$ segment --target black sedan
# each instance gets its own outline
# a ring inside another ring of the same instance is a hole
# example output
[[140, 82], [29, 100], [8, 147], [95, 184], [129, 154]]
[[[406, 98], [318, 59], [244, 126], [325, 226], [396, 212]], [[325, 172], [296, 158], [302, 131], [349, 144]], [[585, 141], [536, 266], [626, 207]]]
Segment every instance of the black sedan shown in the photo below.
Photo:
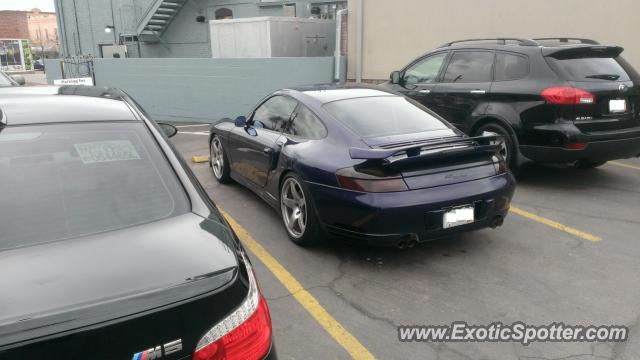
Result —
[[248, 116], [219, 122], [210, 128], [210, 158], [214, 175], [219, 182], [225, 183], [233, 179], [251, 189], [281, 213], [289, 237], [297, 244], [306, 245], [320, 242], [328, 234], [366, 243], [409, 247], [418, 242], [482, 228], [500, 226], [508, 212], [515, 185], [514, 180], [499, 152], [501, 140], [498, 136], [467, 137], [444, 120], [416, 102], [394, 92], [367, 86], [341, 86], [327, 85], [280, 90], [266, 97]]
[[0, 269], [0, 359], [7, 359], [255, 359], [274, 358], [270, 313], [246, 254], [235, 235], [166, 138], [177, 129], [150, 121], [132, 99], [118, 90], [84, 87], [43, 88], [36, 92], [0, 92]]

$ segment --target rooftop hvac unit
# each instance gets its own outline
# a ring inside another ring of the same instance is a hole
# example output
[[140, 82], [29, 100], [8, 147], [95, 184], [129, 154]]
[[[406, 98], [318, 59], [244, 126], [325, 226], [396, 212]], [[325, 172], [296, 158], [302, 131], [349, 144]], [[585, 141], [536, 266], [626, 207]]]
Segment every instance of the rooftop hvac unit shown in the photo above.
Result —
[[220, 20], [210, 20], [212, 58], [259, 58], [282, 57], [310, 57], [333, 56], [335, 45], [335, 21], [329, 20], [312, 19], [289, 17], [257, 17], [251, 18]]

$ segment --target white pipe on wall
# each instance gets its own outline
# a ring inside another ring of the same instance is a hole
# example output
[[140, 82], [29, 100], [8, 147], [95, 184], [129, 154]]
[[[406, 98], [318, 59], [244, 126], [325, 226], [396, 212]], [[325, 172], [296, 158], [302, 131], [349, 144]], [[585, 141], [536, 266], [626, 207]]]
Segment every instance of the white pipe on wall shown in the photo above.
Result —
[[335, 63], [334, 70], [335, 68], [334, 80], [340, 81], [341, 73], [341, 57], [342, 49], [341, 45], [342, 23], [343, 16], [349, 11], [346, 9], [341, 9], [336, 12], [336, 38], [334, 55], [335, 59]]
[[362, 82], [363, 64], [363, 0], [357, 0], [355, 13], [357, 22], [356, 23], [356, 82]]

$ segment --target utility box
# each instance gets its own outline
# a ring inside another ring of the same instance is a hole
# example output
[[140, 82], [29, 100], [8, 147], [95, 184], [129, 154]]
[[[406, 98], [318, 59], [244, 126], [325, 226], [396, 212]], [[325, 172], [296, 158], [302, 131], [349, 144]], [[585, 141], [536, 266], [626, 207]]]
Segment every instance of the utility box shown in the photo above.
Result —
[[128, 57], [127, 54], [127, 46], [125, 45], [103, 45], [101, 46], [102, 56], [104, 58], [124, 58]]
[[257, 17], [249, 18], [218, 20], [210, 20], [211, 50], [213, 58], [260, 58], [283, 57], [316, 57], [333, 56], [335, 45], [335, 31], [336, 23], [332, 20], [310, 19], [290, 17]]

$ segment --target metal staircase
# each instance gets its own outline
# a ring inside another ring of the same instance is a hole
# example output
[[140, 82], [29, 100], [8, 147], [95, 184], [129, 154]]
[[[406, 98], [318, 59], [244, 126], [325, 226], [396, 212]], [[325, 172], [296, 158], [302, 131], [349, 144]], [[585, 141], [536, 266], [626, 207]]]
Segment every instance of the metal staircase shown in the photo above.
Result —
[[139, 40], [147, 42], [161, 42], [161, 36], [188, 0], [157, 0], [152, 2], [137, 27], [137, 32]]

